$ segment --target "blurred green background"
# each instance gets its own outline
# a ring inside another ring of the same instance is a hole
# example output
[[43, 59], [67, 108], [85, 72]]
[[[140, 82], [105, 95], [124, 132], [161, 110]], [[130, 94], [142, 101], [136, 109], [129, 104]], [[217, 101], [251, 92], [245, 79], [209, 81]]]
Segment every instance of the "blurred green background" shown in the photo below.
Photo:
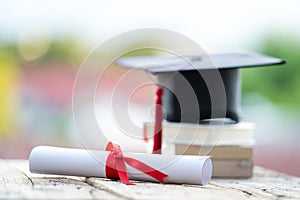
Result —
[[284, 59], [287, 63], [283, 66], [277, 67], [271, 69], [267, 67], [259, 69], [250, 69], [243, 71], [243, 94], [245, 98], [250, 93], [256, 93], [266, 98], [273, 103], [278, 106], [298, 112], [300, 108], [299, 104], [300, 100], [300, 80], [299, 76], [300, 72], [299, 62], [300, 58], [300, 43], [299, 38], [292, 34], [288, 33], [284, 34], [284, 33], [279, 34], [275, 33], [270, 33], [266, 35], [258, 46], [253, 49], [257, 51], [265, 54]]
[[[281, 2], [263, 1], [240, 2], [234, 0], [223, 2], [218, 2], [217, 8], [213, 2], [193, 1], [188, 4], [184, 2], [178, 3], [171, 1], [162, 2], [142, 3], [136, 0], [132, 0], [133, 7], [129, 3], [102, 1], [98, 2], [72, 1], [46, 1], [42, 3], [32, 0], [24, 4], [13, 1], [0, 1], [0, 8], [0, 158], [27, 158], [32, 147], [43, 144], [48, 145], [76, 147], [78, 143], [74, 135], [75, 130], [72, 115], [72, 91], [77, 71], [84, 59], [93, 48], [106, 39], [119, 33], [133, 29], [149, 27], [170, 29], [186, 35], [194, 40], [209, 52], [218, 51], [245, 50], [254, 51], [285, 59], [287, 63], [283, 66], [242, 69], [242, 100], [243, 120], [256, 123], [257, 127], [255, 134], [256, 144], [254, 158], [255, 164], [271, 168], [291, 174], [300, 176], [300, 160], [296, 158], [300, 156], [300, 148], [298, 144], [300, 140], [300, 80], [299, 76], [300, 70], [300, 15], [297, 9], [300, 5], [298, 1]], [[108, 75], [110, 79], [116, 80], [124, 72], [120, 69], [114, 69]], [[107, 82], [107, 90], [111, 90], [112, 82]]]

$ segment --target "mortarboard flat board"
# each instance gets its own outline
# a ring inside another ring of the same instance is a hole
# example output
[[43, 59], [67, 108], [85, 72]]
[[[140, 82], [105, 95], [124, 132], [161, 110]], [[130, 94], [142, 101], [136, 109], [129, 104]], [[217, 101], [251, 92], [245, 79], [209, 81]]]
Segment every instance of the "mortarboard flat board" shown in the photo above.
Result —
[[[207, 119], [222, 118], [228, 118], [237, 122], [239, 121], [240, 99], [240, 81], [239, 68], [264, 66], [282, 64], [286, 62], [281, 59], [259, 54], [251, 53], [223, 53], [221, 54], [202, 55], [182, 56], [149, 56], [127, 57], [121, 58], [116, 61], [116, 64], [125, 67], [144, 70], [157, 76], [159, 84], [163, 86], [164, 93], [163, 96], [163, 104], [166, 114], [166, 120], [172, 122], [183, 122], [198, 123], [203, 120]], [[216, 77], [220, 77], [222, 84], [219, 84]], [[218, 72], [219, 76], [216, 76], [216, 70]]]

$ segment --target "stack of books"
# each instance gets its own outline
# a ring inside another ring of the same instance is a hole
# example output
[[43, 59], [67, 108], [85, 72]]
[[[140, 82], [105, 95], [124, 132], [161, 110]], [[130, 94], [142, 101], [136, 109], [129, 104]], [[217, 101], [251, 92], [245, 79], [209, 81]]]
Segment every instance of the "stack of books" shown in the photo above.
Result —
[[[188, 155], [202, 155], [211, 156], [213, 164], [213, 177], [226, 178], [250, 178], [253, 174], [253, 155], [254, 139], [253, 134], [255, 126], [253, 123], [246, 122], [242, 122], [234, 124], [222, 124], [218, 123], [202, 124], [177, 123], [171, 122], [164, 122], [163, 127], [163, 146], [162, 153], [165, 154]], [[152, 138], [154, 131], [154, 123], [146, 122], [144, 125], [144, 135], [150, 139]]]

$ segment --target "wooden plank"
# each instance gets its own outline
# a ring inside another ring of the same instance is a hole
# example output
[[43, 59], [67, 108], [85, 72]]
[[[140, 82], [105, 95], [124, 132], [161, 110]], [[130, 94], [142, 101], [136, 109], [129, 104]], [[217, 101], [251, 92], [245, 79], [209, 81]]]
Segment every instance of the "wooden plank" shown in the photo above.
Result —
[[165, 199], [163, 198], [172, 199], [199, 199], [200, 197], [204, 199], [282, 199], [300, 199], [300, 178], [293, 177], [268, 170], [256, 166], [254, 170], [255, 172], [254, 177], [250, 179], [213, 179], [209, 185], [204, 187], [191, 185], [165, 185], [153, 183], [149, 183], [139, 182], [135, 187], [123, 185], [116, 181], [112, 181], [94, 178], [88, 178], [88, 183], [96, 187], [104, 186], [113, 192], [121, 196], [122, 195], [129, 199]]
[[259, 167], [254, 167], [254, 177], [250, 179], [218, 179], [211, 183], [219, 187], [226, 188], [243, 192], [257, 199], [261, 198], [272, 199], [300, 199], [300, 178], [290, 176], [276, 172], [271, 170], [267, 170], [263, 168]]
[[0, 190], [0, 199], [68, 199], [115, 199], [119, 197], [99, 188], [96, 188], [82, 181], [82, 178], [78, 177], [57, 176], [49, 175], [33, 174], [29, 172], [28, 167], [28, 162], [22, 160], [20, 161], [6, 161], [0, 160], [0, 180], [2, 179]]
[[300, 199], [300, 178], [290, 176], [262, 168], [258, 167], [254, 167], [254, 177], [249, 179], [213, 179], [208, 186], [184, 185], [167, 184], [165, 185], [156, 183], [142, 182], [134, 182], [138, 185], [132, 186], [123, 184], [119, 181], [114, 181], [103, 178], [92, 178], [31, 174], [28, 170], [28, 162], [21, 160], [14, 160], [8, 161], [0, 160], [0, 199], [64, 199], [156, 199], [247, 199]]
[[127, 199], [200, 199], [217, 199], [223, 197], [225, 193], [229, 199], [243, 199], [247, 196], [242, 192], [224, 188], [220, 188], [216, 186], [212, 185], [205, 186], [205, 187], [193, 185], [181, 185], [169, 184], [165, 185], [161, 184], [144, 182], [133, 182], [138, 184], [134, 186], [130, 186], [122, 184], [118, 181], [112, 181], [92, 178], [88, 178], [88, 182], [95, 187], [105, 187], [113, 193], [126, 198]]

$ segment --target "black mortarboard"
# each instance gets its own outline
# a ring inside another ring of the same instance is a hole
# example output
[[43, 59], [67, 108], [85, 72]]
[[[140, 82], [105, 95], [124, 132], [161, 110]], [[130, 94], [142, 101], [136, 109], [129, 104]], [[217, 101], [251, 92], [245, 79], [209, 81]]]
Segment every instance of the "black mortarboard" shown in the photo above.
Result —
[[157, 76], [159, 84], [163, 86], [164, 91], [163, 98], [163, 105], [165, 109], [166, 116], [166, 120], [172, 122], [184, 122], [199, 123], [201, 120], [219, 118], [229, 118], [237, 122], [239, 121], [240, 95], [240, 81], [239, 68], [283, 64], [284, 60], [259, 54], [247, 53], [223, 53], [221, 54], [182, 56], [150, 56], [126, 57], [118, 59], [116, 63], [121, 66], [126, 67], [145, 70]]

